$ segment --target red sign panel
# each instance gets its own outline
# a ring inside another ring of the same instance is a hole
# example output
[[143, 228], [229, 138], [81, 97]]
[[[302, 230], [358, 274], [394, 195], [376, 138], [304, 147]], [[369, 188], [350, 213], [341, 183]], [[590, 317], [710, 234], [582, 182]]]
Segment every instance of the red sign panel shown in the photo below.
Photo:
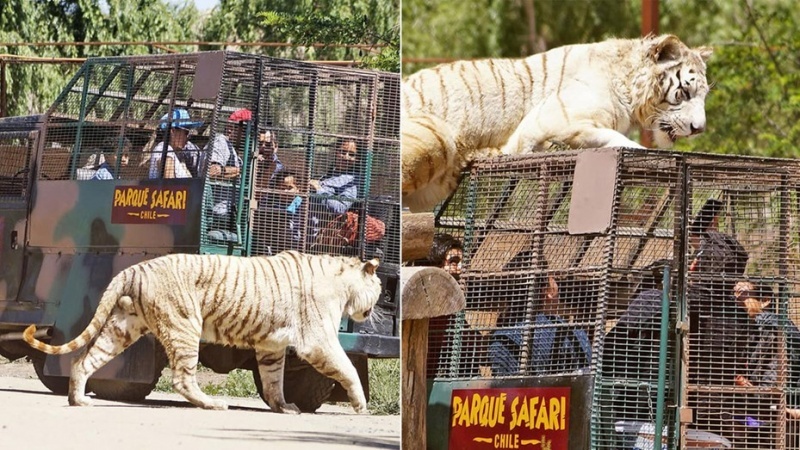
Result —
[[165, 224], [180, 225], [185, 224], [187, 204], [189, 189], [185, 186], [120, 186], [115, 188], [113, 201], [111, 222], [118, 224]]
[[570, 387], [547, 387], [545, 388], [518, 388], [462, 389], [453, 390], [451, 402], [449, 450], [476, 449], [523, 449], [546, 450], [568, 450]]

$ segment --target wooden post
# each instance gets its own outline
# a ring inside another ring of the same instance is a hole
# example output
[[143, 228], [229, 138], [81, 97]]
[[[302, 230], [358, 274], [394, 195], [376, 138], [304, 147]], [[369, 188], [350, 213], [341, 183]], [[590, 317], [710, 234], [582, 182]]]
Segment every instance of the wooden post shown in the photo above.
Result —
[[407, 450], [426, 450], [426, 425], [427, 393], [426, 372], [429, 318], [452, 314], [463, 309], [465, 305], [465, 298], [459, 285], [449, 273], [438, 267], [404, 267], [401, 271], [401, 308], [402, 330], [401, 342], [402, 362], [402, 403], [403, 407], [402, 422], [402, 449]]
[[[642, 10], [642, 15], [641, 32], [642, 36], [655, 35], [659, 34], [659, 29], [658, 25], [659, 19], [659, 0], [642, 0], [641, 4]], [[653, 144], [653, 136], [652, 131], [642, 128], [640, 142], [644, 147], [651, 148]]]
[[6, 117], [7, 113], [7, 92], [6, 69], [6, 63], [4, 59], [0, 57], [0, 118]]

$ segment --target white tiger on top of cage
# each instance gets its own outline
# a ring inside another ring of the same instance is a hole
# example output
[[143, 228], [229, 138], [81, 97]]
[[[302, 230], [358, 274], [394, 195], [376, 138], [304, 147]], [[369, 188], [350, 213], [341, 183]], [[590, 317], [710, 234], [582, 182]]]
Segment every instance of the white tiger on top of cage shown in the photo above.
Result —
[[679, 137], [702, 133], [706, 127], [705, 98], [709, 90], [706, 78], [706, 63], [712, 52], [710, 47], [689, 48], [673, 34], [635, 39], [612, 39], [597, 43], [565, 46], [525, 58], [460, 61], [425, 69], [410, 75], [402, 84], [402, 183], [403, 205], [413, 211], [429, 210], [455, 190], [460, 171], [477, 157], [530, 153], [556, 143], [575, 148], [614, 146], [642, 148], [624, 135], [635, 125], [653, 130], [656, 146], [669, 147]]

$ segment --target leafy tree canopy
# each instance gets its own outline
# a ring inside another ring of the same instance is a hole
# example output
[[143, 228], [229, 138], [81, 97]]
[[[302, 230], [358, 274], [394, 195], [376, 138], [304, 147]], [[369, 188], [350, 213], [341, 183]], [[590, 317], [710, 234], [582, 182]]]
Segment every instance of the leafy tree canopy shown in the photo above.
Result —
[[[360, 60], [366, 67], [399, 71], [399, 0], [221, 0], [217, 7], [202, 15], [189, 0], [177, 5], [161, 0], [0, 0], [0, 42], [101, 42], [124, 41], [158, 42], [199, 41], [230, 42], [290, 42], [297, 45], [286, 47], [263, 47], [243, 46], [229, 49], [248, 51], [296, 59], [335, 59]], [[6, 115], [23, 115], [46, 110], [78, 67], [74, 64], [9, 64], [5, 67], [8, 86]], [[143, 54], [171, 51], [183, 52], [196, 50], [195, 46], [108, 46], [46, 46], [42, 47], [0, 46], [0, 54], [59, 58]], [[341, 44], [317, 47], [310, 43]], [[208, 47], [199, 50], [219, 49]]]
[[[707, 132], [694, 139], [678, 141], [677, 148], [683, 150], [786, 157], [798, 156], [796, 145], [800, 131], [800, 38], [800, 12], [792, 0], [755, 1], [751, 0], [660, 0], [660, 33], [674, 33], [690, 46], [711, 45], [716, 49], [708, 65], [708, 77], [713, 87], [707, 99]], [[641, 0], [600, 0], [589, 2], [570, 1], [567, 9], [565, 2], [546, 0], [520, 0], [514, 1], [484, 0], [467, 9], [457, 0], [430, 2], [423, 0], [403, 0], [403, 73], [408, 74], [442, 60], [457, 58], [502, 57], [519, 57], [567, 44], [598, 41], [610, 37], [635, 37], [640, 35]]]

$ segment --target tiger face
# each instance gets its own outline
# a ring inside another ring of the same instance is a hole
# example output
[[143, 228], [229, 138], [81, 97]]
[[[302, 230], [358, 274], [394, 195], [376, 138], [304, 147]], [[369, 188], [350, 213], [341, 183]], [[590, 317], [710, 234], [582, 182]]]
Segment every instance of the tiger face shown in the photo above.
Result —
[[347, 284], [354, 287], [351, 295], [351, 299], [345, 307], [345, 311], [351, 318], [357, 322], [364, 322], [369, 318], [375, 304], [380, 297], [382, 291], [381, 282], [376, 273], [379, 262], [376, 258], [362, 264], [361, 273], [350, 272], [350, 276], [360, 277], [360, 279]]
[[657, 108], [657, 113], [652, 115], [653, 119], [647, 125], [653, 132], [655, 142], [658, 147], [670, 148], [679, 137], [689, 137], [697, 135], [705, 131], [706, 125], [705, 99], [710, 90], [706, 78], [704, 61], [710, 51], [703, 48], [695, 50], [684, 48], [685, 55], [680, 58], [681, 63], [670, 67], [659, 75], [659, 89], [655, 92], [662, 92], [662, 98]]

